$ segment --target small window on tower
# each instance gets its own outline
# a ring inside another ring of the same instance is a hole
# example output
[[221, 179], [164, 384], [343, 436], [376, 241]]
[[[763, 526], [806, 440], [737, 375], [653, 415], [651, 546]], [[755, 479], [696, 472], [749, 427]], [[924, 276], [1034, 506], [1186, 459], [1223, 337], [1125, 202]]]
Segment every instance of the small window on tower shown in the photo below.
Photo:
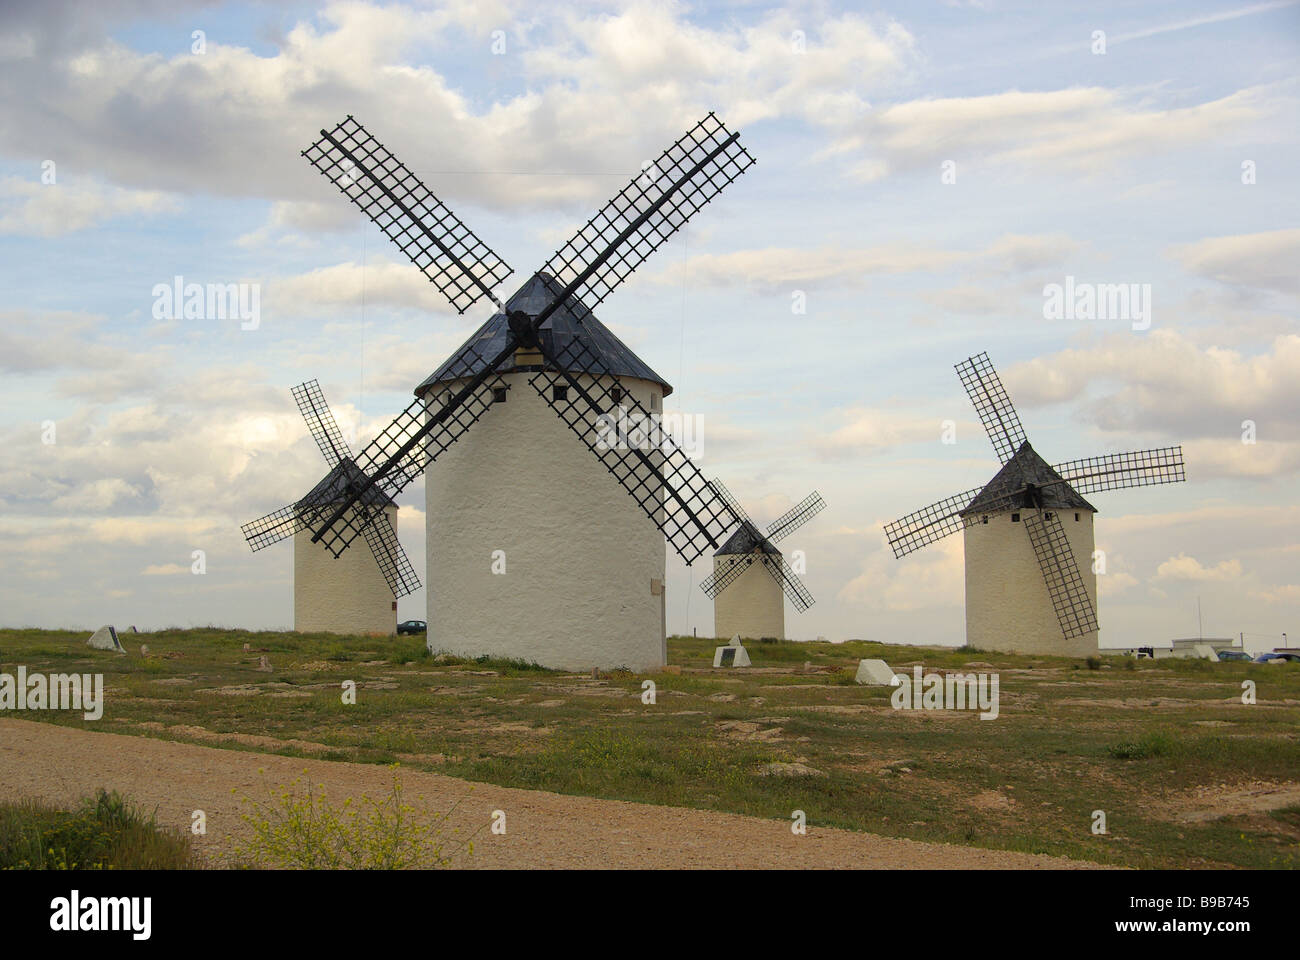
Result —
[[656, 393], [652, 393], [650, 399], [650, 408], [653, 413], [659, 410], [659, 395]]
[[981, 522], [986, 525], [989, 523], [989, 518], [987, 515], [983, 515], [981, 519]]
[[493, 399], [493, 403], [499, 403], [506, 402], [509, 389], [503, 386], [492, 387]]
[[1011, 518], [1012, 522], [1020, 522], [1020, 513], [1012, 513]]
[[1055, 514], [1051, 512], [1046, 512], [1044, 517], [1048, 520], [1055, 518]]
[[567, 401], [568, 389], [566, 385], [557, 385], [553, 387], [553, 400], [558, 402], [561, 401]]
[[1080, 521], [1080, 513], [1076, 512], [1074, 516], [1075, 521], [1078, 522]]
[[610, 389], [610, 394], [614, 404], [621, 404], [623, 397], [623, 390], [619, 387], [615, 386]]

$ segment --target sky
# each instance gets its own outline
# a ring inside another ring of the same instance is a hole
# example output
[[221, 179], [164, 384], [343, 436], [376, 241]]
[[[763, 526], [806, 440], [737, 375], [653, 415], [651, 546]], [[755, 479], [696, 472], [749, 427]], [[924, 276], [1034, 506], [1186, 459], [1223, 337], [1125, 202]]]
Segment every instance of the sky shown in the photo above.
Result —
[[[292, 548], [249, 551], [238, 525], [301, 497], [324, 471], [289, 389], [315, 377], [356, 449], [410, 402], [411, 390], [491, 314], [484, 303], [459, 316], [415, 267], [299, 156], [323, 128], [354, 114], [514, 269], [506, 295], [649, 160], [712, 109], [759, 161], [604, 302], [596, 314], [675, 388], [664, 404], [698, 431], [697, 461], [765, 524], [815, 488], [829, 506], [781, 546], [804, 552], [813, 608], [786, 616], [791, 637], [957, 645], [964, 641], [962, 538], [956, 535], [896, 561], [881, 529], [890, 520], [991, 479], [999, 464], [952, 367], [985, 350], [1002, 376], [1034, 446], [1049, 462], [1182, 443], [1188, 482], [1095, 494], [1102, 647], [1244, 635], [1248, 649], [1267, 650], [1300, 631], [1300, 270], [1300, 6], [1296, 2], [775, 4], [646, 2], [234, 3], [140, 0], [0, 2], [0, 608], [0, 626], [290, 627]], [[257, 291], [258, 318], [167, 316], [157, 291], [176, 279]], [[1135, 284], [1149, 310], [1118, 316], [1051, 315], [1045, 289], [1073, 285]], [[668, 629], [713, 634], [702, 569], [669, 558]], [[423, 480], [400, 495], [399, 537], [423, 574]], [[425, 617], [424, 590], [400, 601], [401, 619]]]

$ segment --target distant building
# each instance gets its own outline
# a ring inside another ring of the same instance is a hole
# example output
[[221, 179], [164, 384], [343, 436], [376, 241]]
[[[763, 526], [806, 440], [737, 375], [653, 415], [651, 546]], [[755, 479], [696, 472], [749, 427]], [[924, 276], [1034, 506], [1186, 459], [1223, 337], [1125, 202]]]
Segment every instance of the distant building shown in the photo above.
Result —
[[1219, 652], [1225, 650], [1242, 650], [1240, 640], [1236, 638], [1180, 638], [1172, 640], [1169, 647], [1152, 645], [1111, 648], [1103, 648], [1100, 652], [1104, 653], [1140, 656], [1144, 655], [1154, 659], [1179, 658], [1199, 658], [1216, 660]]

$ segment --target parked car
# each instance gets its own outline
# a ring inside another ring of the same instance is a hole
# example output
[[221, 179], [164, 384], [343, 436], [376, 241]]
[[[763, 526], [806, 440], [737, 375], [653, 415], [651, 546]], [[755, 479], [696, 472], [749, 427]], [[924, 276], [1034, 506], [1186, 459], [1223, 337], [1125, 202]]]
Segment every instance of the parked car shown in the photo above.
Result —
[[1257, 663], [1274, 664], [1283, 664], [1288, 662], [1288, 658], [1295, 655], [1270, 653], [1266, 653], [1255, 657], [1253, 662]]
[[427, 625], [426, 621], [420, 620], [409, 620], [398, 624], [397, 629], [397, 634], [414, 634], [427, 632]]
[[1285, 653], [1276, 653], [1272, 656], [1283, 658], [1286, 661], [1292, 663], [1300, 663], [1300, 654], [1287, 652]]
[[1221, 650], [1218, 653], [1218, 661], [1231, 661], [1250, 662], [1254, 659], [1249, 654], [1239, 650]]

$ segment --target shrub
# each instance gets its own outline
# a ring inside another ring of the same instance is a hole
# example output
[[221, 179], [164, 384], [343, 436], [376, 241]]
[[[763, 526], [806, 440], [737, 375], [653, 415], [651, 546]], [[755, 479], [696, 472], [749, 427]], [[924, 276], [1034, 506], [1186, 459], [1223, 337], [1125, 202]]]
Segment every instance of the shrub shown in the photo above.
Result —
[[1174, 752], [1176, 745], [1174, 741], [1167, 733], [1156, 732], [1145, 735], [1137, 740], [1114, 744], [1108, 747], [1108, 752], [1112, 758], [1125, 760], [1142, 759], [1151, 757], [1168, 755]]
[[458, 804], [428, 824], [417, 819], [415, 809], [404, 801], [397, 763], [392, 765], [392, 782], [388, 795], [377, 801], [363, 794], [358, 804], [349, 797], [339, 808], [330, 804], [322, 789], [299, 777], [276, 793], [269, 789], [266, 802], [242, 798], [252, 808], [240, 817], [251, 830], [251, 836], [235, 840], [236, 855], [250, 866], [265, 868], [314, 869], [399, 869], [448, 867], [462, 850], [468, 855], [473, 853], [472, 836], [463, 840], [453, 839], [460, 831], [456, 828], [447, 833], [447, 821]]
[[1100, 670], [1102, 663], [1099, 657], [1093, 656], [1088, 656], [1085, 661], [1087, 668], [1094, 671]]
[[0, 805], [0, 869], [94, 870], [111, 869], [190, 869], [200, 867], [187, 835], [158, 827], [154, 813], [147, 816], [120, 794], [100, 788], [94, 796], [83, 800], [78, 809], [70, 811], [30, 801]]

